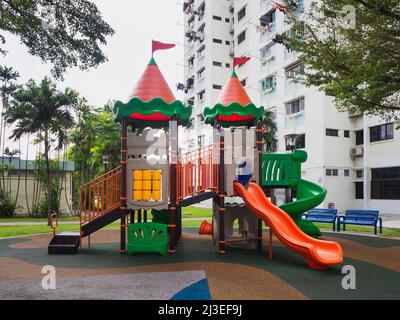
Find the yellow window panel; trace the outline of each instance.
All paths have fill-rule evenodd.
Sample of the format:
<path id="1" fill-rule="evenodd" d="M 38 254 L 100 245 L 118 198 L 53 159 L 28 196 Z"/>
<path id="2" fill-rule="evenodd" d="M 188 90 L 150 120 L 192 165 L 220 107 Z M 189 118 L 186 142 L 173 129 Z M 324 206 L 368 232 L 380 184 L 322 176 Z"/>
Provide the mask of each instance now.
<path id="1" fill-rule="evenodd" d="M 161 180 L 162 172 L 161 170 L 154 170 L 153 173 L 153 180 Z"/>
<path id="2" fill-rule="evenodd" d="M 143 178 L 143 171 L 141 170 L 133 170 L 133 176 L 134 180 L 142 180 Z"/>

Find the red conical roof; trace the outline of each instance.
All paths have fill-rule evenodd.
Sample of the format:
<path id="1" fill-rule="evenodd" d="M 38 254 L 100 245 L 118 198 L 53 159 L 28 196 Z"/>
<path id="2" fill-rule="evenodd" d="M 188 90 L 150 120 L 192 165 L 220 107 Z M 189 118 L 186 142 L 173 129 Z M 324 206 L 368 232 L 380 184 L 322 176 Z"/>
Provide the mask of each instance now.
<path id="1" fill-rule="evenodd" d="M 144 72 L 138 82 L 136 86 L 130 95 L 128 100 L 134 98 L 138 98 L 145 102 L 149 101 L 155 98 L 162 98 L 165 102 L 170 103 L 176 100 L 166 81 L 164 77 L 160 71 L 154 59 L 152 58 L 146 68 Z"/>
<path id="2" fill-rule="evenodd" d="M 243 106 L 247 106 L 251 101 L 248 95 L 244 89 L 237 76 L 234 71 L 228 81 L 223 88 L 221 93 L 218 99 L 218 103 L 222 104 L 223 106 L 227 106 L 233 103 L 237 103 Z"/>

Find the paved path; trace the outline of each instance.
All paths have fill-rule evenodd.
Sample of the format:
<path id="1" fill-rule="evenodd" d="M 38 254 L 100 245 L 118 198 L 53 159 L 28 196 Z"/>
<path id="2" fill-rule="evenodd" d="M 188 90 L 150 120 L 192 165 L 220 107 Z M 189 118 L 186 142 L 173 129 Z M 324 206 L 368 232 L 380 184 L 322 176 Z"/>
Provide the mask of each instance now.
<path id="1" fill-rule="evenodd" d="M 0 222 L 0 227 L 17 226 L 36 226 L 47 225 L 47 222 L 32 222 L 27 221 L 23 222 Z M 79 225 L 80 221 L 61 221 L 60 220 L 59 225 Z M 199 217 L 201 218 L 184 218 L 181 220 L 186 221 L 201 221 L 205 219 L 211 220 L 210 219 L 212 218 L 208 217 L 202 217 L 204 218 Z"/>

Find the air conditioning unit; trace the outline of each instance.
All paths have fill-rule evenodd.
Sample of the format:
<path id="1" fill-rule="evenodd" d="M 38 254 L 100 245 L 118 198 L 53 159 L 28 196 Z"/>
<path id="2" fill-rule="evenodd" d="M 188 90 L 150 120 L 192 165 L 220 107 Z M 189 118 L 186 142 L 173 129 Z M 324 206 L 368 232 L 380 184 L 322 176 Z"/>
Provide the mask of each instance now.
<path id="1" fill-rule="evenodd" d="M 363 149 L 364 151 L 363 147 L 355 147 L 350 149 L 350 155 L 352 159 L 353 157 L 353 159 L 357 157 L 363 156 L 364 152 Z"/>
<path id="2" fill-rule="evenodd" d="M 354 117 L 361 116 L 362 114 L 362 113 L 359 108 L 355 106 L 352 106 L 348 108 L 348 113 L 349 117 Z"/>

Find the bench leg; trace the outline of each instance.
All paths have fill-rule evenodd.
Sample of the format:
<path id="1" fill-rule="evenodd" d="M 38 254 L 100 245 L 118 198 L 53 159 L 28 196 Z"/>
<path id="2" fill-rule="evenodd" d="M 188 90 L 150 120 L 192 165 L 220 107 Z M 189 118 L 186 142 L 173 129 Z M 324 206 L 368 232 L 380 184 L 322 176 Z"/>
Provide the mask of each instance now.
<path id="1" fill-rule="evenodd" d="M 380 226 L 380 234 L 382 234 L 382 219 L 379 220 Z"/>
<path id="2" fill-rule="evenodd" d="M 335 227 L 335 222 L 333 222 L 333 230 L 334 232 L 336 228 Z"/>
<path id="3" fill-rule="evenodd" d="M 343 231 L 346 231 L 346 227 L 345 222 L 342 223 L 343 229 Z"/>
<path id="4" fill-rule="evenodd" d="M 374 228 L 374 235 L 377 235 L 377 223 L 375 223 Z"/>

